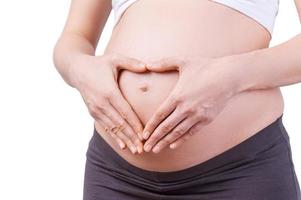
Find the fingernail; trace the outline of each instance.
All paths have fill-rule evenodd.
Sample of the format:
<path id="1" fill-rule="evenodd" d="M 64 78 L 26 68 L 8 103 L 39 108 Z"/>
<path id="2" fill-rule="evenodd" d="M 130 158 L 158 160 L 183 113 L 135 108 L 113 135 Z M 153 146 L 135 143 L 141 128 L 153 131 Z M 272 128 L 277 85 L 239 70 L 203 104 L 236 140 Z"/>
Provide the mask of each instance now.
<path id="1" fill-rule="evenodd" d="M 176 148 L 176 144 L 172 143 L 171 145 L 168 146 L 172 149 L 175 149 Z"/>
<path id="2" fill-rule="evenodd" d="M 135 146 L 132 145 L 130 148 L 131 148 L 133 154 L 134 153 L 135 154 L 137 150 Z"/>
<path id="3" fill-rule="evenodd" d="M 152 151 L 155 153 L 159 153 L 160 149 L 158 146 L 155 146 Z"/>
<path id="4" fill-rule="evenodd" d="M 138 153 L 142 152 L 141 151 L 141 146 L 138 144 L 136 144 L 135 147 Z"/>
<path id="5" fill-rule="evenodd" d="M 138 132 L 138 137 L 140 141 L 143 141 L 144 140 L 142 136 L 142 132 L 140 132 L 139 134 Z"/>
<path id="6" fill-rule="evenodd" d="M 143 151 L 143 149 L 140 145 L 138 148 L 138 152 L 140 155 Z"/>
<path id="7" fill-rule="evenodd" d="M 119 143 L 120 148 L 122 149 L 126 146 L 125 145 L 124 143 Z"/>
<path id="8" fill-rule="evenodd" d="M 141 145 L 141 153 L 145 152 L 144 151 L 143 142 Z"/>
<path id="9" fill-rule="evenodd" d="M 143 133 L 143 137 L 145 140 L 149 138 L 148 137 L 150 133 L 147 131 Z"/>
<path id="10" fill-rule="evenodd" d="M 145 149 L 146 152 L 149 152 L 151 148 L 151 145 L 149 144 L 147 144 L 144 149 Z"/>

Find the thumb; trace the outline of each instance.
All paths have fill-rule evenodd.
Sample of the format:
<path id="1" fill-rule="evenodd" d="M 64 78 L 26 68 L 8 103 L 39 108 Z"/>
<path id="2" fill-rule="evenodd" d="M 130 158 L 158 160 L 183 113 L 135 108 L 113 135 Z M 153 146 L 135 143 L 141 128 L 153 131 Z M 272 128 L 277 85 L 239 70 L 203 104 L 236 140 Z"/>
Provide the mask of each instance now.
<path id="1" fill-rule="evenodd" d="M 149 71 L 160 72 L 168 71 L 173 70 L 179 70 L 180 66 L 182 65 L 182 61 L 179 59 L 175 57 L 169 57 L 167 58 L 163 58 L 157 61 L 152 62 L 148 62 L 146 66 L 146 67 Z"/>
<path id="2" fill-rule="evenodd" d="M 143 62 L 137 59 L 131 57 L 127 57 L 125 56 L 119 55 L 114 64 L 116 64 L 115 65 L 117 69 L 118 70 L 122 69 L 126 69 L 135 72 L 144 72 L 148 69 L 146 69 L 146 64 Z"/>

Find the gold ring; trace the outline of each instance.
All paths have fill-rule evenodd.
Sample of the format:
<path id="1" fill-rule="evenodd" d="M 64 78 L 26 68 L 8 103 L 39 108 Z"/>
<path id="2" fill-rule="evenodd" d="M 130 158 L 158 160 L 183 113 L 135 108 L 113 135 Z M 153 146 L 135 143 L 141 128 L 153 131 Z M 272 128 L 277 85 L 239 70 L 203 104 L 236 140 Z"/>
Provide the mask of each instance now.
<path id="1" fill-rule="evenodd" d="M 113 127 L 112 127 L 110 131 L 115 134 L 115 133 L 119 131 L 119 127 L 115 126 Z"/>
<path id="2" fill-rule="evenodd" d="M 126 127 L 125 124 L 121 124 L 119 127 L 119 131 L 123 131 Z"/>

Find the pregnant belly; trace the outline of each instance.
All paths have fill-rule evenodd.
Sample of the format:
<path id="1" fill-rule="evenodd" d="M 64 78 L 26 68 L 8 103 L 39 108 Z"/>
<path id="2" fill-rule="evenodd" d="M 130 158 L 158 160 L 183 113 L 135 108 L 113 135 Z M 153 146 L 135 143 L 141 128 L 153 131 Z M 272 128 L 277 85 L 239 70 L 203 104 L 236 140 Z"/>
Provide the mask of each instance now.
<path id="1" fill-rule="evenodd" d="M 171 56 L 184 54 L 210 56 L 221 56 L 250 51 L 268 46 L 269 36 L 265 29 L 251 19 L 232 9 L 210 1 L 178 0 L 173 1 L 173 5 L 166 16 L 165 4 L 169 5 L 168 1 L 152 1 L 140 0 L 133 4 L 124 14 L 121 20 L 114 29 L 110 40 L 104 53 L 116 52 L 139 59 L 145 62 Z M 122 157 L 130 163 L 143 169 L 155 171 L 175 171 L 190 167 L 205 161 L 221 153 L 245 140 L 275 120 L 283 111 L 283 99 L 279 88 L 243 92 L 233 97 L 224 109 L 213 122 L 206 126 L 175 150 L 166 148 L 158 154 L 147 152 L 133 155 L 128 149 L 122 151 L 112 138 L 104 132 L 101 126 L 95 124 L 97 130 L 112 148 Z M 179 76 L 177 71 L 170 71 L 162 73 L 149 72 L 145 73 L 135 73 L 124 69 L 120 74 L 118 83 L 122 93 L 143 123 L 145 125 L 155 111 L 167 97 L 176 84 Z M 235 27 L 231 24 L 235 23 Z M 236 27 L 239 27 L 239 32 Z"/>
<path id="2" fill-rule="evenodd" d="M 178 71 L 170 71 L 162 73 L 148 72 L 143 74 L 139 73 L 135 73 L 125 70 L 120 73 L 119 86 L 124 96 L 128 101 L 140 118 L 144 126 L 150 118 L 153 113 L 166 98 L 176 84 L 178 77 Z"/>

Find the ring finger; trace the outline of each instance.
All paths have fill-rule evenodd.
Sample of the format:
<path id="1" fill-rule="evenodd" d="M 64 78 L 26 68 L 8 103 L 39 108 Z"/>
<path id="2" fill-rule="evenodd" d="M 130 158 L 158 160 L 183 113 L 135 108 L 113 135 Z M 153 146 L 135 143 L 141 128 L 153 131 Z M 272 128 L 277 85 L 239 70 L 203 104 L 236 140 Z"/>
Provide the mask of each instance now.
<path id="1" fill-rule="evenodd" d="M 182 121 L 173 129 L 162 139 L 154 146 L 153 151 L 155 153 L 157 153 L 170 144 L 179 138 L 185 135 L 190 128 L 199 121 L 199 118 L 193 117 L 187 117 Z"/>
<path id="2" fill-rule="evenodd" d="M 136 153 L 136 149 L 134 144 L 131 141 L 123 132 L 124 131 L 118 131 L 114 134 L 116 135 L 124 142 L 125 142 L 132 152 L 134 154 Z M 99 118 L 101 118 L 101 119 L 104 123 L 104 125 L 105 123 L 107 128 L 108 126 L 110 133 L 112 129 L 115 130 L 112 128 L 116 127 L 113 123 L 111 119 L 110 119 L 102 113 L 99 113 Z"/>
<path id="3" fill-rule="evenodd" d="M 135 149 L 138 150 L 139 153 L 142 153 L 143 147 L 143 145 L 138 136 L 134 131 L 128 124 L 123 117 L 120 116 L 120 115 L 112 105 L 111 105 L 106 106 L 110 109 L 110 112 L 105 113 L 113 122 L 114 124 L 118 124 L 122 130 L 123 133 L 126 134 L 133 144 L 135 144 Z"/>
<path id="4" fill-rule="evenodd" d="M 110 127 L 109 129 L 104 122 L 100 119 L 97 119 L 97 123 L 98 123 L 102 126 L 106 133 L 109 133 L 112 137 L 113 138 L 116 140 L 122 150 L 123 149 L 127 146 L 126 145 L 119 136 L 118 136 L 114 133 L 110 131 Z"/>

